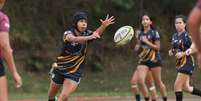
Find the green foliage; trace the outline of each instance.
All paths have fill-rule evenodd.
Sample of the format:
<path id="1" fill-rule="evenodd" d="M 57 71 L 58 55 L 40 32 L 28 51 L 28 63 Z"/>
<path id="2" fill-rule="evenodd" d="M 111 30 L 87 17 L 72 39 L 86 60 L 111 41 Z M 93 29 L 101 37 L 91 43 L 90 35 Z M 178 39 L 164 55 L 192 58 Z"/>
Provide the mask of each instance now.
<path id="1" fill-rule="evenodd" d="M 134 6 L 135 3 L 134 0 L 111 0 L 113 4 L 117 6 L 118 7 L 122 8 L 123 9 L 129 10 L 130 9 Z"/>

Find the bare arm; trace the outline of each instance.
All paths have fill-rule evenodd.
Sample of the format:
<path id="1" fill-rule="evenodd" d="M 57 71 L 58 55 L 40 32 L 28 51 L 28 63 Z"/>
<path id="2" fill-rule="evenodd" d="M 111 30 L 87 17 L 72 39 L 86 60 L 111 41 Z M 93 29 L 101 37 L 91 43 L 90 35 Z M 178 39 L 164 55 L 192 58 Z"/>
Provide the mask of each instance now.
<path id="1" fill-rule="evenodd" d="M 201 17 L 201 10 L 197 7 L 195 7 L 192 11 L 189 17 L 188 22 L 188 28 L 192 38 L 192 40 L 195 44 L 196 48 L 197 48 L 198 52 L 201 52 L 201 45 L 200 47 L 201 40 L 200 31 Z"/>
<path id="2" fill-rule="evenodd" d="M 145 36 L 142 38 L 142 41 L 151 47 L 156 50 L 160 50 L 160 41 L 155 41 L 154 43 L 150 42 Z"/>
<path id="3" fill-rule="evenodd" d="M 96 32 L 95 31 L 92 35 L 88 36 L 75 36 L 72 34 L 68 34 L 65 36 L 64 37 L 64 41 L 73 42 L 82 43 L 86 41 L 91 40 L 98 38 L 100 38 L 99 34 Z"/>
<path id="4" fill-rule="evenodd" d="M 17 88 L 21 86 L 22 84 L 21 78 L 18 73 L 16 69 L 16 66 L 15 65 L 13 56 L 12 51 L 9 40 L 9 36 L 8 32 L 0 32 L 0 48 L 2 51 L 3 56 L 6 62 L 7 66 L 13 77 L 16 83 L 16 86 Z"/>
<path id="5" fill-rule="evenodd" d="M 9 34 L 6 32 L 0 32 L 0 46 L 2 50 L 2 54 L 3 54 L 5 60 L 9 70 L 12 74 L 16 72 L 17 72 L 14 61 L 12 53 L 12 50 L 10 46 L 9 38 Z"/>

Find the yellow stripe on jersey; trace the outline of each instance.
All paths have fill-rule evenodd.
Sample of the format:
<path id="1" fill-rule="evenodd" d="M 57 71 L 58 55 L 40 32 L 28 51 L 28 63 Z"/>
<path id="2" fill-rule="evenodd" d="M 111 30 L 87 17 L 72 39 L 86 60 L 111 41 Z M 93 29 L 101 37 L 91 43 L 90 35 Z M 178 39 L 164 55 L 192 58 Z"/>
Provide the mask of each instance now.
<path id="1" fill-rule="evenodd" d="M 67 56 L 60 56 L 56 58 L 60 60 L 61 59 L 65 59 L 71 57 L 73 57 L 69 55 Z"/>
<path id="2" fill-rule="evenodd" d="M 156 51 L 155 50 L 151 50 L 150 55 L 149 56 L 151 61 L 154 61 L 156 58 Z"/>
<path id="3" fill-rule="evenodd" d="M 182 67 L 186 64 L 187 60 L 187 56 L 186 55 L 181 58 L 179 59 L 176 59 L 176 68 L 181 68 Z"/>
<path id="4" fill-rule="evenodd" d="M 141 61 L 148 61 L 146 60 L 154 61 L 156 58 L 156 51 L 152 49 L 143 49 L 143 51 L 139 54 L 140 60 Z"/>
<path id="5" fill-rule="evenodd" d="M 141 53 L 139 55 L 140 58 L 143 59 L 146 57 L 147 57 L 148 53 L 149 55 L 150 49 L 143 49 Z"/>
<path id="6" fill-rule="evenodd" d="M 77 71 L 82 63 L 84 62 L 85 56 L 84 56 L 80 58 L 74 65 L 69 68 L 67 68 L 67 72 L 69 73 L 73 73 Z M 74 68 L 73 69 L 73 67 L 74 67 Z"/>
<path id="7" fill-rule="evenodd" d="M 80 56 L 75 56 L 68 58 L 64 59 L 60 59 L 58 62 L 58 64 L 63 64 L 72 62 L 78 59 Z"/>

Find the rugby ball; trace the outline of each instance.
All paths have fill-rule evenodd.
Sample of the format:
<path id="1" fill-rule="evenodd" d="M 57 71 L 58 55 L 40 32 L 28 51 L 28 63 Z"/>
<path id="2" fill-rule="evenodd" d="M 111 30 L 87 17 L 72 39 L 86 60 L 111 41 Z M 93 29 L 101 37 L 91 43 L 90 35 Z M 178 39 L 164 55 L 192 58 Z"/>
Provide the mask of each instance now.
<path id="1" fill-rule="evenodd" d="M 119 45 L 119 46 L 127 44 L 132 38 L 134 35 L 134 29 L 130 26 L 122 26 L 124 27 L 120 27 L 115 33 L 114 38 L 114 42 L 117 44 L 115 45 Z"/>

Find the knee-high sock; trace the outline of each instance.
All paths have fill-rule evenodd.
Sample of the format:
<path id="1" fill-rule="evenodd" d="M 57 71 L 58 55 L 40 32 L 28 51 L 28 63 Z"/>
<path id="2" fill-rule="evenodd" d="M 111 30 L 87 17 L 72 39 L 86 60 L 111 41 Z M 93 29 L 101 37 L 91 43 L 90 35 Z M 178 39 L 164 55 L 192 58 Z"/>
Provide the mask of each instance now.
<path id="1" fill-rule="evenodd" d="M 201 96 L 201 90 L 197 89 L 198 88 L 193 88 L 192 94 L 194 95 Z"/>
<path id="2" fill-rule="evenodd" d="M 176 101 L 182 101 L 183 99 L 183 92 L 181 91 L 177 92 L 175 92 L 176 97 Z"/>

